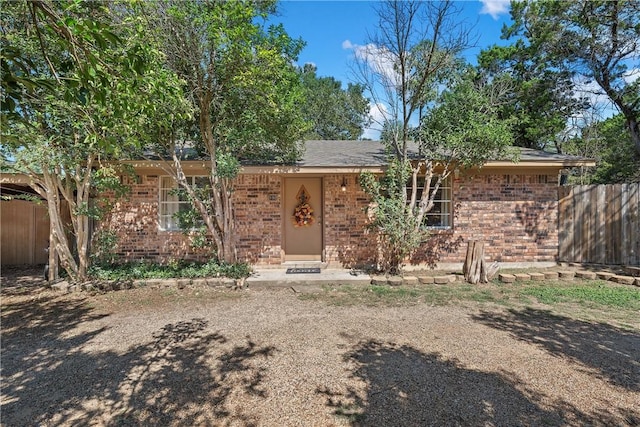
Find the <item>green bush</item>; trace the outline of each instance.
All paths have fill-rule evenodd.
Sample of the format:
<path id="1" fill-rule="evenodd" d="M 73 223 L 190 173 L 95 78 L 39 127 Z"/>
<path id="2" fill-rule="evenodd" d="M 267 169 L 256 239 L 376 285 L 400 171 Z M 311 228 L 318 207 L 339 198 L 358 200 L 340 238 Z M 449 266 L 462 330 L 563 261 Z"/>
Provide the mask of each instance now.
<path id="1" fill-rule="evenodd" d="M 104 280 L 160 279 L 171 278 L 189 278 L 216 277 L 241 278 L 246 277 L 251 273 L 251 269 L 249 265 L 245 263 L 227 264 L 221 264 L 213 260 L 205 263 L 191 262 L 179 260 L 164 264 L 160 264 L 147 261 L 132 262 L 123 264 L 103 265 L 95 265 L 90 268 L 89 275 L 94 278 Z"/>

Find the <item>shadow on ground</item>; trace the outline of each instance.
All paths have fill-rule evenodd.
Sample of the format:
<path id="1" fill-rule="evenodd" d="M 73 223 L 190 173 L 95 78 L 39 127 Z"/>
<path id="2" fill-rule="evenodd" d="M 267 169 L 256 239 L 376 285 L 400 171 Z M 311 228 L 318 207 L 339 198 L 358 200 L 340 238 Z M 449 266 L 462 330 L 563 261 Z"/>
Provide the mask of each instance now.
<path id="1" fill-rule="evenodd" d="M 147 339 L 143 345 L 125 348 L 120 352 L 99 350 L 101 335 L 109 326 L 89 325 L 105 316 L 95 313 L 80 300 L 72 302 L 68 300 L 25 301 L 13 304 L 2 303 L 2 425 L 185 425 L 212 425 L 221 418 L 247 426 L 260 424 L 256 416 L 230 409 L 235 394 L 242 393 L 264 397 L 266 392 L 261 385 L 264 375 L 259 363 L 251 360 L 272 356 L 276 348 L 269 346 L 259 346 L 248 338 L 240 346 L 231 343 L 221 334 L 207 330 L 207 322 L 197 318 L 182 322 L 167 324 Z M 91 340 L 93 351 L 86 348 Z"/>
<path id="2" fill-rule="evenodd" d="M 496 329 L 508 332 L 515 338 L 537 346 L 556 356 L 564 357 L 587 366 L 599 377 L 613 384 L 635 392 L 640 392 L 640 334 L 614 327 L 606 324 L 586 322 L 552 314 L 545 310 L 528 308 L 523 310 L 512 309 L 505 313 L 486 312 L 473 316 L 474 320 Z"/>
<path id="3" fill-rule="evenodd" d="M 43 290 L 47 282 L 44 278 L 44 265 L 39 266 L 1 266 L 1 279 L 0 277 L 2 296 L 26 294 L 36 291 Z"/>
<path id="4" fill-rule="evenodd" d="M 356 365 L 351 375 L 365 384 L 365 392 L 352 389 L 339 391 L 323 388 L 317 390 L 318 394 L 324 396 L 329 407 L 333 408 L 335 414 L 346 418 L 355 426 L 394 425 L 416 425 L 425 426 L 456 425 L 460 426 L 499 425 L 507 426 L 526 425 L 625 425 L 640 422 L 640 414 L 631 414 L 622 409 L 612 408 L 608 413 L 586 414 L 564 401 L 555 401 L 552 406 L 542 406 L 540 402 L 549 399 L 528 389 L 518 378 L 506 373 L 489 373 L 466 368 L 455 360 L 446 360 L 436 353 L 425 353 L 411 347 L 373 341 L 360 342 L 351 352 L 345 354 L 345 359 Z"/>

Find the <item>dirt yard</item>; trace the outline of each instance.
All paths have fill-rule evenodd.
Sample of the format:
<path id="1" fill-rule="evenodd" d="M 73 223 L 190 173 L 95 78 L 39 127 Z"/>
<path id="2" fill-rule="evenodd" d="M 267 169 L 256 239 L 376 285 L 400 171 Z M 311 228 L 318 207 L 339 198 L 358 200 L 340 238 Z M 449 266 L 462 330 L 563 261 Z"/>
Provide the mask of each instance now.
<path id="1" fill-rule="evenodd" d="M 42 289 L 39 279 L 14 271 L 3 271 L 2 287 L 1 422 L 3 426 L 40 425 L 44 426 L 77 425 L 120 426 L 149 425 L 178 426 L 481 426 L 640 425 L 640 332 L 556 315 L 537 308 L 509 309 L 487 304 L 436 306 L 424 304 L 392 307 L 338 306 L 300 296 L 289 289 L 252 289 L 238 291 L 197 287 L 138 289 L 97 295 L 77 294 L 61 295 Z"/>

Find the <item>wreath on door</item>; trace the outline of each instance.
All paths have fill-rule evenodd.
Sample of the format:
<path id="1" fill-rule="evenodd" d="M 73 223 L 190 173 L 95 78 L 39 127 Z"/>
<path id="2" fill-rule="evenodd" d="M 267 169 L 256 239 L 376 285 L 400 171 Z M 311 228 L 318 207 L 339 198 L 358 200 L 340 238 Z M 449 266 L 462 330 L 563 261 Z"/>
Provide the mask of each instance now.
<path id="1" fill-rule="evenodd" d="M 296 196 L 298 203 L 294 210 L 293 218 L 293 222 L 295 227 L 303 227 L 312 225 L 314 221 L 313 211 L 314 211 L 310 204 L 309 205 L 310 196 L 305 187 L 302 185 Z"/>

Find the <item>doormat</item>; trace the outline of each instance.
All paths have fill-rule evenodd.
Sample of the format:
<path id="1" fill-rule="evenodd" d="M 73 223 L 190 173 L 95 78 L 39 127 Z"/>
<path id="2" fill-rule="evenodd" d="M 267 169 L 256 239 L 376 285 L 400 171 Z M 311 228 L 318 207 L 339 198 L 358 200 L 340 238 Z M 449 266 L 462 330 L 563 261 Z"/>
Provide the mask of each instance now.
<path id="1" fill-rule="evenodd" d="M 321 269 L 319 268 L 289 268 L 286 270 L 286 274 L 317 274 L 321 273 Z"/>

